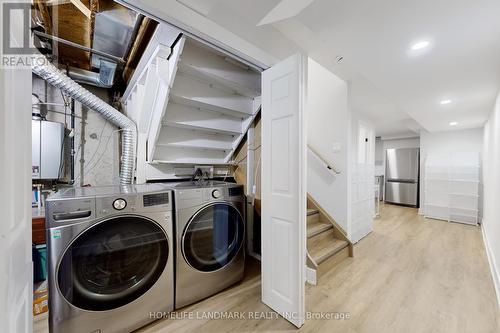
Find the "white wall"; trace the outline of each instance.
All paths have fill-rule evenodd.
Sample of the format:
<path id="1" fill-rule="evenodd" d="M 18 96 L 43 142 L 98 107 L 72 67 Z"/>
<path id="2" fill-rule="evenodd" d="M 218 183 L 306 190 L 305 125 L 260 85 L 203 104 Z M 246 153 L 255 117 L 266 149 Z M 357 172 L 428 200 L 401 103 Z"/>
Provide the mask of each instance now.
<path id="1" fill-rule="evenodd" d="M 348 225 L 347 208 L 348 204 L 347 193 L 348 146 L 349 130 L 348 89 L 348 84 L 314 61 L 309 58 L 308 65 L 308 88 L 307 109 L 308 143 L 328 161 L 341 171 L 341 175 L 335 175 L 330 171 L 309 151 L 308 156 L 307 185 L 309 193 L 347 233 Z M 340 144 L 340 152 L 334 152 L 334 143 Z"/>
<path id="2" fill-rule="evenodd" d="M 453 153 L 464 152 L 476 152 L 481 153 L 483 149 L 483 128 L 477 128 L 475 129 L 459 130 L 440 132 L 422 132 L 420 139 L 420 177 L 421 181 L 420 186 L 420 207 L 423 207 L 424 202 L 425 185 L 423 181 L 425 170 L 425 159 L 428 154 Z M 479 217 L 482 214 L 480 200 Z"/>
<path id="3" fill-rule="evenodd" d="M 418 137 L 414 138 L 392 139 L 386 140 L 382 140 L 383 142 L 384 154 L 384 161 L 385 159 L 385 150 L 387 149 L 408 148 L 419 148 L 420 146 L 420 139 Z"/>
<path id="4" fill-rule="evenodd" d="M 499 203 L 500 193 L 500 94 L 498 95 L 494 109 L 489 118 L 484 129 L 483 152 L 483 176 L 484 196 L 482 228 L 488 257 L 497 294 L 497 299 L 500 305 L 500 207 Z"/>

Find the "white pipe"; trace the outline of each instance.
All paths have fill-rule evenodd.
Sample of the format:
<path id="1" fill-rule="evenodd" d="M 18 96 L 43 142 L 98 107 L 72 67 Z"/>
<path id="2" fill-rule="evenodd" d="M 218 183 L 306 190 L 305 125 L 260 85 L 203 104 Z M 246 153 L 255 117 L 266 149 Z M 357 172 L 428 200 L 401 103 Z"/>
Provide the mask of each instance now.
<path id="1" fill-rule="evenodd" d="M 135 162 L 135 145 L 137 133 L 136 124 L 120 112 L 93 94 L 71 79 L 53 65 L 46 59 L 37 59 L 41 61 L 34 61 L 32 65 L 32 72 L 39 76 L 50 84 L 62 90 L 69 96 L 102 115 L 106 119 L 115 125 L 122 129 L 122 161 L 120 173 L 120 183 L 123 185 L 131 184 L 133 179 L 133 174 Z"/>

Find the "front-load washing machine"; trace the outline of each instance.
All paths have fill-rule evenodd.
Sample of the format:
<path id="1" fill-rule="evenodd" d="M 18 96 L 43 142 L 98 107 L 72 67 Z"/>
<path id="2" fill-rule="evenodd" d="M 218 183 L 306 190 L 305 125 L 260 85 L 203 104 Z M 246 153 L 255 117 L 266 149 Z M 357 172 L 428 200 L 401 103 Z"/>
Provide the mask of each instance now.
<path id="1" fill-rule="evenodd" d="M 173 186 L 175 203 L 177 252 L 176 269 L 176 285 L 175 308 L 177 309 L 212 295 L 241 280 L 244 274 L 245 254 L 244 242 L 245 236 L 245 197 L 243 191 L 243 186 L 230 183 L 208 181 L 210 182 L 187 182 L 179 183 Z"/>
<path id="2" fill-rule="evenodd" d="M 46 209 L 48 246 L 49 296 L 49 332 L 54 333 L 82 333 L 97 332 L 101 333 L 130 332 L 154 320 L 155 313 L 172 311 L 174 304 L 174 259 L 172 211 L 172 191 L 162 184 L 148 184 L 111 187 L 74 188 L 63 190 L 47 199 Z"/>

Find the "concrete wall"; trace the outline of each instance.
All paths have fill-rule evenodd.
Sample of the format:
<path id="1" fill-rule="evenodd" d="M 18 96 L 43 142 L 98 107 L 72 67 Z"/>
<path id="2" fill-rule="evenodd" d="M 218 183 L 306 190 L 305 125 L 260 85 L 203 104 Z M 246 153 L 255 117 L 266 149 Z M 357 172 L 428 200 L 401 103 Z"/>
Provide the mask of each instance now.
<path id="1" fill-rule="evenodd" d="M 99 114 L 76 102 L 75 107 L 76 116 L 75 125 L 75 149 L 76 153 L 75 164 L 75 185 L 80 186 L 88 184 L 93 186 L 119 184 L 119 134 L 116 127 L 107 121 Z M 66 132 L 63 177 L 62 181 L 69 181 L 70 171 L 69 165 L 70 157 L 69 144 L 70 108 L 66 109 L 66 117 L 64 107 L 59 105 L 50 105 L 45 108 L 47 120 L 63 123 L 66 123 Z M 52 87 L 36 76 L 33 76 L 33 93 L 37 94 L 42 102 L 64 104 L 60 90 Z M 109 98 L 106 90 L 88 86 L 85 87 L 108 103 Z"/>
<path id="2" fill-rule="evenodd" d="M 500 207 L 499 203 L 500 193 L 500 93 L 496 101 L 494 108 L 484 128 L 483 153 L 483 173 L 484 195 L 484 202 L 482 226 L 484 239 L 490 265 L 499 303 L 500 305 Z"/>

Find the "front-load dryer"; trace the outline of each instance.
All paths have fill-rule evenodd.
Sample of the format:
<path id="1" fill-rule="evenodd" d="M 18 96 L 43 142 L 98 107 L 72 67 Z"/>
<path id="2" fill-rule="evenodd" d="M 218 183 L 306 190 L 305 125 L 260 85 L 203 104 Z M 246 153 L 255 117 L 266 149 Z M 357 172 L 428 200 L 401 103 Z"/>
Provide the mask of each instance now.
<path id="1" fill-rule="evenodd" d="M 175 308 L 178 309 L 214 294 L 241 280 L 244 274 L 245 256 L 244 240 L 245 236 L 245 197 L 243 191 L 243 186 L 235 184 L 209 181 L 211 182 L 189 182 L 179 183 L 173 186 L 174 192 L 176 223 L 177 258 L 176 263 L 176 285 Z"/>
<path id="2" fill-rule="evenodd" d="M 47 200 L 46 210 L 48 246 L 49 296 L 49 332 L 54 333 L 87 333 L 92 332 L 107 333 L 130 332 L 154 320 L 156 312 L 166 313 L 174 309 L 174 259 L 172 211 L 172 193 L 165 185 L 157 184 L 109 187 L 73 188 L 61 191 Z"/>

